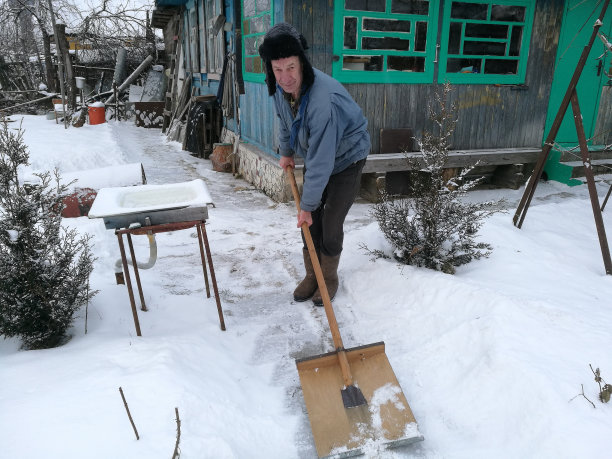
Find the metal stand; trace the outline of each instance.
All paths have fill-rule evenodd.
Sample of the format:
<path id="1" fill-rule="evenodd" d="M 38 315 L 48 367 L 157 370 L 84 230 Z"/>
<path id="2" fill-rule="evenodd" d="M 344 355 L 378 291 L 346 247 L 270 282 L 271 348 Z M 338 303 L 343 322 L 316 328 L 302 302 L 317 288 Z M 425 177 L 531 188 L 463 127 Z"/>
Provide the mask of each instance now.
<path id="1" fill-rule="evenodd" d="M 148 226 L 130 229 L 123 229 L 115 231 L 118 241 L 129 298 L 137 336 L 142 336 L 136 306 L 126 254 L 123 238 L 124 233 L 127 235 L 128 244 L 141 304 L 141 310 L 147 311 L 140 279 L 138 267 L 133 247 L 131 235 L 139 235 L 152 234 L 172 231 L 176 231 L 196 227 L 206 289 L 207 298 L 211 297 L 206 262 L 207 258 L 218 312 L 221 330 L 226 331 L 224 320 L 209 244 L 205 227 L 205 221 L 191 221 L 189 222 L 182 222 Z"/>
<path id="2" fill-rule="evenodd" d="M 575 123 L 580 145 L 582 160 L 585 167 L 585 173 L 604 262 L 606 274 L 612 274 L 612 263 L 601 212 L 595 186 L 585 134 L 576 91 L 577 84 L 601 25 L 610 0 L 605 0 L 598 19 L 593 26 L 593 30 L 589 42 L 584 48 L 550 131 L 543 146 L 540 156 L 513 218 L 513 222 L 516 227 L 521 228 L 531 201 L 556 137 L 568 108 L 571 103 Z"/>

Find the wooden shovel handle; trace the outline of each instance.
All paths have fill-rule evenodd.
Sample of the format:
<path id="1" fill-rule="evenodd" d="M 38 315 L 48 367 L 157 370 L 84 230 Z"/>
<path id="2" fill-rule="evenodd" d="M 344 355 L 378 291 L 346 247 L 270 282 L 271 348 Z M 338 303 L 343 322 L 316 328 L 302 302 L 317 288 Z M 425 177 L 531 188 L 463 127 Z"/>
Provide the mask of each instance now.
<path id="1" fill-rule="evenodd" d="M 353 386 L 353 380 L 348 361 L 344 348 L 338 325 L 328 292 L 309 228 L 307 223 L 303 223 L 301 229 L 302 229 L 321 295 L 325 311 L 335 347 L 337 352 L 344 381 L 346 386 Z M 286 174 L 291 186 L 294 199 L 298 213 L 300 212 L 300 199 L 295 177 L 293 171 L 293 167 L 286 167 Z"/>

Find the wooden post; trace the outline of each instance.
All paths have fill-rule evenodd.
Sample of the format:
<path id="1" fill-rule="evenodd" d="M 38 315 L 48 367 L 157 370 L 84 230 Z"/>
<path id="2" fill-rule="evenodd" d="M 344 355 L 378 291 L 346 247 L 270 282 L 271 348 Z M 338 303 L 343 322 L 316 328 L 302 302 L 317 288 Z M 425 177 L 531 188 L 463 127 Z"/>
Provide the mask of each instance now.
<path id="1" fill-rule="evenodd" d="M 63 59 L 61 47 L 58 44 L 58 37 L 59 33 L 58 25 L 56 22 L 54 11 L 52 3 L 52 0 L 48 0 L 49 11 L 53 26 L 55 42 L 56 44 L 56 53 L 58 61 L 58 76 L 60 87 L 60 91 L 62 99 L 62 110 L 64 114 L 66 112 L 65 107 L 65 89 L 64 82 L 63 63 Z M 67 130 L 67 121 L 64 115 L 64 126 Z"/>
<path id="2" fill-rule="evenodd" d="M 606 0 L 598 17 L 593 26 L 593 31 L 588 43 L 584 48 L 559 109 L 542 149 L 540 156 L 513 218 L 513 222 L 516 227 L 521 228 L 531 201 L 547 160 L 553 144 L 561 125 L 562 121 L 569 106 L 571 97 L 575 90 L 593 44 L 597 36 L 610 1 Z"/>
<path id="3" fill-rule="evenodd" d="M 604 263 L 606 274 L 612 274 L 612 261 L 607 240 L 604 223 L 600 207 L 589 154 L 579 103 L 575 89 L 572 94 L 571 101 L 572 109 L 579 142 L 584 169 L 597 231 Z"/>

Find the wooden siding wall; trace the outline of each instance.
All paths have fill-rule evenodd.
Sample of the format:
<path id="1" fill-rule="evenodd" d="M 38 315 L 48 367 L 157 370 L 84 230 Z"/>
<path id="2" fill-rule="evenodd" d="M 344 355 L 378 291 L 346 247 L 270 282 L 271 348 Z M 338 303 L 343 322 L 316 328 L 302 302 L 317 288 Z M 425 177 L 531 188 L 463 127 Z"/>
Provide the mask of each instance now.
<path id="1" fill-rule="evenodd" d="M 538 147 L 542 142 L 562 16 L 564 0 L 536 0 L 536 4 L 525 86 L 500 86 L 484 84 L 454 85 L 451 98 L 458 108 L 458 121 L 452 143 L 453 149 L 477 149 L 527 147 Z M 439 84 L 344 84 L 368 117 L 373 153 L 379 153 L 379 134 L 381 128 L 394 128 L 411 127 L 418 138 L 423 129 L 432 129 L 427 112 Z M 293 24 L 306 38 L 310 48 L 307 52 L 313 66 L 331 75 L 333 51 L 333 0 L 314 0 L 310 2 L 285 0 L 282 14 L 276 13 L 275 22 L 286 21 Z M 242 111 L 243 135 L 268 151 L 275 151 L 277 146 L 276 127 L 274 109 L 264 84 L 245 82 L 246 93 L 241 102 Z"/>
<path id="2" fill-rule="evenodd" d="M 241 96 L 240 102 L 241 112 L 240 118 L 241 126 L 241 133 L 242 137 L 268 152 L 276 152 L 278 145 L 278 127 L 276 121 L 276 115 L 273 103 L 273 99 L 268 95 L 267 86 L 264 84 L 245 81 L 245 94 Z"/>
<path id="3" fill-rule="evenodd" d="M 612 142 L 612 86 L 604 86 L 602 92 L 598 114 L 597 124 L 594 132 L 596 137 L 594 141 L 595 144 L 611 146 Z"/>

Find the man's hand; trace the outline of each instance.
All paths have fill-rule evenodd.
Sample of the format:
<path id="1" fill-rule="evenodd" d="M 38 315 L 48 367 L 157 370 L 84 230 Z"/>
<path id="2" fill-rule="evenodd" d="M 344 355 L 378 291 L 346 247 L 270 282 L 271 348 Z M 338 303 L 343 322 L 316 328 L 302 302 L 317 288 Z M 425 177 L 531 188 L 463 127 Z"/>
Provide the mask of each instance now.
<path id="1" fill-rule="evenodd" d="M 295 169 L 295 162 L 293 156 L 285 157 L 287 156 L 281 156 L 279 163 L 280 167 L 284 170 L 286 170 L 289 166 L 293 169 Z"/>
<path id="2" fill-rule="evenodd" d="M 305 222 L 309 228 L 313 223 L 312 219 L 311 212 L 302 210 L 301 209 L 298 215 L 298 220 L 297 227 L 300 229 Z"/>

